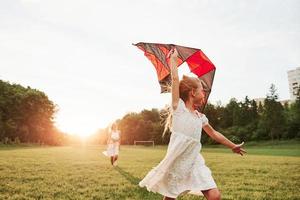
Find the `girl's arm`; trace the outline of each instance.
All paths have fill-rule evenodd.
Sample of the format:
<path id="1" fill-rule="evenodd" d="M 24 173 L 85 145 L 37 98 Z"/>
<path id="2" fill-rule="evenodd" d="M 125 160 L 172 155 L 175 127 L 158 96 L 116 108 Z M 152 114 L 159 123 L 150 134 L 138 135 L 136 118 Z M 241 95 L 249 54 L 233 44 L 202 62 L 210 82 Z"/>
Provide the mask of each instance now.
<path id="1" fill-rule="evenodd" d="M 107 140 L 107 144 L 109 144 L 111 141 L 111 132 L 109 132 Z"/>
<path id="2" fill-rule="evenodd" d="M 121 150 L 121 146 L 120 148 L 121 144 L 121 131 L 119 131 L 119 140 L 118 144 L 119 148 L 119 152 Z"/>
<path id="3" fill-rule="evenodd" d="M 175 49 L 171 49 L 169 54 L 168 57 L 170 57 L 169 65 L 171 72 L 172 85 L 171 89 L 172 97 L 172 104 L 173 110 L 177 110 L 176 109 L 178 105 L 179 97 L 179 81 L 177 65 L 177 59 L 178 53 L 176 49 L 174 48 Z"/>
<path id="4" fill-rule="evenodd" d="M 119 147 L 121 143 L 121 131 L 119 131 Z"/>
<path id="5" fill-rule="evenodd" d="M 222 134 L 215 130 L 214 129 L 210 124 L 206 124 L 208 125 L 203 126 L 203 128 L 205 131 L 209 136 L 210 137 L 219 143 L 220 143 L 230 148 L 234 152 L 239 154 L 242 155 L 247 152 L 242 148 L 241 148 L 244 143 L 243 141 L 242 143 L 237 145 L 232 142 L 228 139 Z"/>

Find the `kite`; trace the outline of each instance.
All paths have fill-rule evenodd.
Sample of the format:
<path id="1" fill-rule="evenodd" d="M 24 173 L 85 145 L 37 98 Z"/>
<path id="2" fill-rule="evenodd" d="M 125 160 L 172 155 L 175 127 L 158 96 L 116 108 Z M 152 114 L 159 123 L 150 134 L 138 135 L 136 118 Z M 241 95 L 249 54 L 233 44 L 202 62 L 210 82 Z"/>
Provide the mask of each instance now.
<path id="1" fill-rule="evenodd" d="M 170 70 L 167 59 L 167 56 L 171 49 L 175 48 L 178 53 L 177 61 L 178 67 L 183 63 L 186 62 L 191 72 L 197 76 L 201 81 L 204 89 L 205 95 L 205 103 L 200 107 L 196 109 L 202 113 L 206 104 L 211 91 L 212 86 L 215 72 L 216 69 L 214 65 L 204 53 L 200 49 L 181 46 L 173 44 L 169 44 L 149 43 L 140 42 L 132 45 L 136 46 L 143 51 L 145 56 L 151 61 L 154 66 L 156 70 L 159 83 L 161 87 L 161 93 L 171 92 L 170 91 L 171 77 Z"/>

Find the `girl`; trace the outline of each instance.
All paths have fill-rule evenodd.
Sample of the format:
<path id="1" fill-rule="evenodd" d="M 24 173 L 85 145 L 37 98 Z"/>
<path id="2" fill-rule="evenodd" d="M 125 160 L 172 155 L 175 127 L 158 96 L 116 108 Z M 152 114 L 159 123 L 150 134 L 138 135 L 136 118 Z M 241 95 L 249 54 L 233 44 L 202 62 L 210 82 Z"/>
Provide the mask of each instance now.
<path id="1" fill-rule="evenodd" d="M 120 143 L 120 132 L 117 128 L 117 125 L 114 123 L 111 128 L 109 134 L 107 142 L 108 148 L 107 146 L 107 151 L 102 152 L 107 156 L 110 157 L 111 161 L 111 165 L 116 166 L 117 164 L 116 162 L 118 158 Z"/>
<path id="2" fill-rule="evenodd" d="M 201 147 L 200 141 L 202 128 L 214 140 L 232 149 L 233 152 L 240 154 L 247 153 L 241 148 L 243 143 L 238 145 L 233 143 L 220 133 L 213 129 L 205 115 L 194 109 L 204 103 L 205 96 L 201 82 L 198 78 L 183 76 L 183 79 L 179 82 L 176 60 L 178 54 L 176 49 L 170 50 L 170 63 L 172 82 L 172 104 L 171 108 L 172 120 L 170 126 L 172 133 L 165 158 L 153 169 L 147 175 L 139 184 L 141 187 L 145 187 L 150 191 L 159 193 L 163 195 L 165 200 L 169 200 L 174 199 L 181 194 L 188 192 L 197 194 L 201 193 L 209 200 L 221 199 L 220 191 L 218 190 L 209 168 L 205 165 L 205 161 L 200 153 Z"/>

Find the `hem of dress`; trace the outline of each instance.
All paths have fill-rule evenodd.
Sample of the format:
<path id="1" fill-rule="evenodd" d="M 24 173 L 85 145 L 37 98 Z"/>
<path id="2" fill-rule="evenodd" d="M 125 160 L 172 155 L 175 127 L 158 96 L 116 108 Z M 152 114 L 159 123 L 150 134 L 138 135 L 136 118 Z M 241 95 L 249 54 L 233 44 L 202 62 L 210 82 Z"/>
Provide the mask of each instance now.
<path id="1" fill-rule="evenodd" d="M 144 187 L 146 187 L 147 191 L 155 193 L 158 193 L 166 197 L 175 198 L 176 198 L 182 194 L 189 194 L 189 193 L 193 195 L 196 195 L 195 192 L 198 191 L 196 192 L 201 192 L 201 194 L 199 195 L 204 196 L 204 193 L 203 195 L 202 191 L 204 191 L 217 188 L 217 184 L 216 186 L 215 184 L 207 187 L 203 187 L 199 189 L 187 189 L 178 194 L 177 196 L 175 195 L 166 194 L 165 192 L 158 190 L 160 189 L 156 190 L 152 190 L 147 184 L 143 184 L 139 183 L 139 186 L 143 188 Z M 193 193 L 194 191 L 194 194 Z"/>
<path id="2" fill-rule="evenodd" d="M 103 151 L 102 154 L 107 157 L 118 156 L 119 154 L 120 153 L 114 154 L 108 154 L 107 151 Z"/>
<path id="3" fill-rule="evenodd" d="M 173 195 L 167 194 L 159 190 L 152 190 L 151 187 L 150 189 L 148 185 L 140 184 L 138 185 L 142 188 L 146 187 L 147 191 L 150 192 L 157 193 L 163 196 L 171 198 L 176 198 L 179 196 L 175 196 Z"/>
<path id="4" fill-rule="evenodd" d="M 200 191 L 206 191 L 212 189 L 217 189 L 218 187 L 217 186 L 213 186 L 205 189 L 201 189 Z"/>

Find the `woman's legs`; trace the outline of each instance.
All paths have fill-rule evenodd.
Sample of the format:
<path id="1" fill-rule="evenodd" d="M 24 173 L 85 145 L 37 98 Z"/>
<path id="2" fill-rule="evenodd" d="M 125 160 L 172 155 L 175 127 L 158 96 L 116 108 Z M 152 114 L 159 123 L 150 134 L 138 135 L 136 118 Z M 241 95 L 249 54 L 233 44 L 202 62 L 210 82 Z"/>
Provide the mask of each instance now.
<path id="1" fill-rule="evenodd" d="M 207 200 L 221 200 L 221 195 L 220 191 L 216 188 L 212 189 L 203 191 L 202 192 Z M 175 200 L 175 198 L 166 197 L 166 196 L 162 199 L 165 200 Z"/>
<path id="2" fill-rule="evenodd" d="M 118 155 L 115 155 L 114 158 L 114 162 L 117 161 L 118 157 Z"/>
<path id="3" fill-rule="evenodd" d="M 119 142 L 115 142 L 114 145 L 114 158 L 113 163 L 114 163 L 118 160 L 119 146 L 120 148 Z"/>
<path id="4" fill-rule="evenodd" d="M 212 189 L 203 191 L 202 192 L 207 200 L 221 200 L 221 195 L 220 191 L 216 188 Z"/>
<path id="5" fill-rule="evenodd" d="M 114 162 L 114 156 L 112 156 L 110 157 L 111 163 L 112 166 Z"/>
<path id="6" fill-rule="evenodd" d="M 115 158 L 113 160 L 113 164 L 115 164 L 116 160 L 117 162 L 118 156 L 119 155 L 116 155 L 112 158 Z"/>

